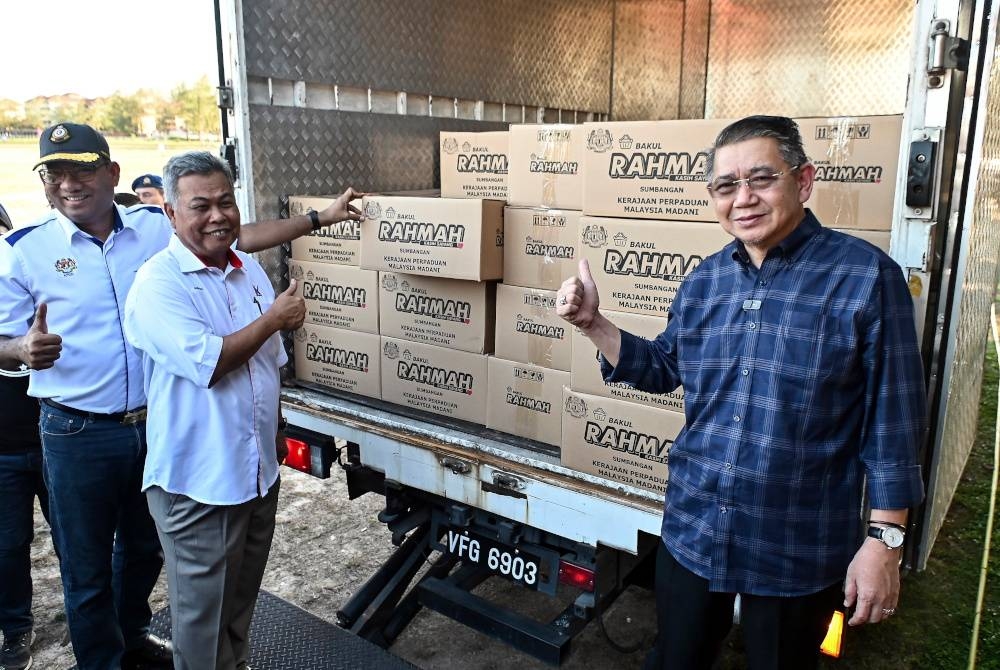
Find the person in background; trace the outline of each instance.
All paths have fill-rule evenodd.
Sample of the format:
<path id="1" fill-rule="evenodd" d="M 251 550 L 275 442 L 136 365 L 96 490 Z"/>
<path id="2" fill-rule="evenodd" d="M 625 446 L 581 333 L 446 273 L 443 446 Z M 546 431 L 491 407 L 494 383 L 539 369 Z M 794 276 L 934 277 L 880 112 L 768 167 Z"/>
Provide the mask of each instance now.
<path id="1" fill-rule="evenodd" d="M 922 500 L 923 486 L 917 452 L 925 432 L 925 386 L 909 290 L 899 265 L 872 244 L 823 227 L 805 204 L 812 192 L 815 168 L 805 155 L 797 125 L 785 117 L 753 116 L 728 125 L 718 136 L 707 160 L 708 189 L 721 225 L 736 240 L 703 261 L 683 282 L 671 306 L 665 330 L 653 342 L 617 329 L 599 310 L 599 294 L 586 260 L 557 293 L 557 314 L 578 328 L 598 347 L 605 382 L 623 382 L 648 392 L 667 393 L 683 385 L 685 424 L 668 454 L 670 472 L 655 581 L 659 639 L 646 664 L 647 668 L 710 668 L 732 624 L 734 598 L 741 595 L 741 620 L 750 668 L 815 668 L 832 613 L 838 606 L 853 607 L 849 624 L 878 623 L 896 614 L 900 587 L 899 563 L 908 511 Z M 866 491 L 872 508 L 867 518 L 862 514 L 862 492 Z"/>
<path id="2" fill-rule="evenodd" d="M 144 174 L 133 180 L 131 187 L 133 191 L 138 197 L 139 201 L 144 204 L 153 205 L 162 208 L 164 204 L 164 191 L 162 179 L 160 176 L 152 174 Z"/>
<path id="3" fill-rule="evenodd" d="M 29 370 L 20 364 L 13 369 L 0 368 L 0 447 L 0 563 L 0 630 L 3 634 L 3 644 L 0 648 L 0 667 L 4 670 L 24 670 L 32 665 L 31 645 L 34 640 L 32 611 L 32 591 L 30 550 L 34 528 L 34 500 L 37 496 L 43 516 L 48 520 L 48 496 L 43 476 L 42 451 L 38 430 L 39 408 L 37 400 L 27 395 Z M 5 209 L 0 204 L 0 236 L 10 232 L 13 227 Z"/>
<path id="4" fill-rule="evenodd" d="M 90 126 L 65 122 L 49 127 L 40 136 L 39 176 L 53 209 L 34 224 L 19 229 L 0 240 L 0 367 L 14 368 L 23 363 L 32 369 L 28 394 L 42 400 L 40 424 L 53 539 L 59 554 L 68 626 L 79 670 L 115 670 L 171 664 L 171 645 L 148 632 L 152 615 L 148 600 L 162 567 L 163 555 L 141 486 L 146 449 L 146 403 L 140 356 L 124 339 L 121 313 L 140 265 L 167 246 L 172 233 L 170 222 L 158 207 L 120 208 L 112 199 L 120 178 L 120 166 L 112 160 L 106 139 Z M 241 226 L 237 245 L 243 251 L 262 250 L 347 218 L 362 218 L 349 202 L 360 195 L 350 189 L 322 212 Z"/>
<path id="5" fill-rule="evenodd" d="M 246 668 L 250 622 L 273 537 L 279 485 L 277 453 L 282 442 L 279 401 L 280 367 L 288 360 L 278 332 L 300 328 L 305 316 L 305 300 L 295 295 L 296 283 L 276 297 L 264 269 L 250 256 L 231 248 L 239 233 L 240 219 L 228 165 L 208 152 L 192 152 L 173 157 L 164 168 L 167 213 L 176 231 L 167 248 L 141 267 L 125 306 L 124 330 L 130 344 L 142 353 L 146 394 L 148 399 L 148 450 L 142 485 L 164 549 L 170 597 L 175 670 Z"/>

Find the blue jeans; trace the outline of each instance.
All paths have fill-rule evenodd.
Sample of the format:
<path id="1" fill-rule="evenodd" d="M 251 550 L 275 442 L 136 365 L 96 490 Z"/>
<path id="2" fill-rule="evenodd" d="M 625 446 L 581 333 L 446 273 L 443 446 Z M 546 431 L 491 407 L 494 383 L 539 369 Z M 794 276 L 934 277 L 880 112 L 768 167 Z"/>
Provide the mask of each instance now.
<path id="1" fill-rule="evenodd" d="M 123 650 L 138 645 L 148 633 L 151 614 L 148 600 L 162 567 L 163 556 L 145 497 L 140 491 L 146 450 L 145 423 L 126 426 L 114 421 L 76 416 L 42 403 L 40 424 L 45 463 L 45 477 L 49 488 L 51 524 L 55 544 L 59 553 L 68 626 L 79 670 L 118 670 Z"/>
<path id="2" fill-rule="evenodd" d="M 0 630 L 8 637 L 31 630 L 34 624 L 31 611 L 32 597 L 32 586 L 30 570 L 30 547 L 33 537 L 33 501 L 37 495 L 44 516 L 48 520 L 48 497 L 42 473 L 42 449 L 37 450 L 14 454 L 0 454 Z"/>

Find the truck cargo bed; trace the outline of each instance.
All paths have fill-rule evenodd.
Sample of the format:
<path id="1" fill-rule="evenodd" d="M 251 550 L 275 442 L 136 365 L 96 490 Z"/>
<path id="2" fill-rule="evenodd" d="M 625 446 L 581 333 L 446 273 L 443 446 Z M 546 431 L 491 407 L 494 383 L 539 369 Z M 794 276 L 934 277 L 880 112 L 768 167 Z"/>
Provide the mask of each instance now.
<path id="1" fill-rule="evenodd" d="M 358 445 L 362 464 L 384 475 L 387 480 L 448 498 L 592 546 L 602 545 L 637 553 L 638 532 L 659 536 L 663 498 L 654 493 L 563 467 L 559 462 L 558 449 L 469 424 L 407 410 L 391 404 L 302 387 L 283 390 L 283 412 L 291 425 L 317 433 L 333 436 Z"/>

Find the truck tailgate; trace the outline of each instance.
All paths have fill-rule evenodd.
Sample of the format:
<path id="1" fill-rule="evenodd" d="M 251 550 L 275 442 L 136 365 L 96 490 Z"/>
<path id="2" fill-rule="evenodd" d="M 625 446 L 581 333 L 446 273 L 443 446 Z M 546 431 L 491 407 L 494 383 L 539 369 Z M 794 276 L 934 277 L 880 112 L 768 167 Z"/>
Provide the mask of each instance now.
<path id="1" fill-rule="evenodd" d="M 387 480 L 444 497 L 590 546 L 602 545 L 636 553 L 639 531 L 659 536 L 662 513 L 662 496 L 560 466 L 558 454 L 532 447 L 530 442 L 490 431 L 477 431 L 393 411 L 384 404 L 377 405 L 303 388 L 285 388 L 282 395 L 284 415 L 292 425 L 359 445 L 362 464 L 384 474 Z"/>

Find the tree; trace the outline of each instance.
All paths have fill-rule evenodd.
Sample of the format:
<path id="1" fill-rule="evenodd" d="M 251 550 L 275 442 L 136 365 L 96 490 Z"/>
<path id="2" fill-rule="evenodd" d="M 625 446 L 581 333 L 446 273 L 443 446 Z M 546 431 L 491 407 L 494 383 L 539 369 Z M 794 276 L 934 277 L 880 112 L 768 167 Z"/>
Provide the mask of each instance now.
<path id="1" fill-rule="evenodd" d="M 101 128 L 110 132 L 132 135 L 136 133 L 139 125 L 139 118 L 142 112 L 140 102 L 133 96 L 125 96 L 117 92 L 107 99 L 101 107 L 97 121 Z"/>
<path id="2" fill-rule="evenodd" d="M 207 132 L 217 135 L 219 131 L 219 115 L 214 90 L 207 77 L 203 76 L 192 85 L 182 84 L 176 87 L 172 93 L 172 106 L 176 117 L 183 121 L 185 130 L 189 139 L 192 131 L 200 138 Z"/>

